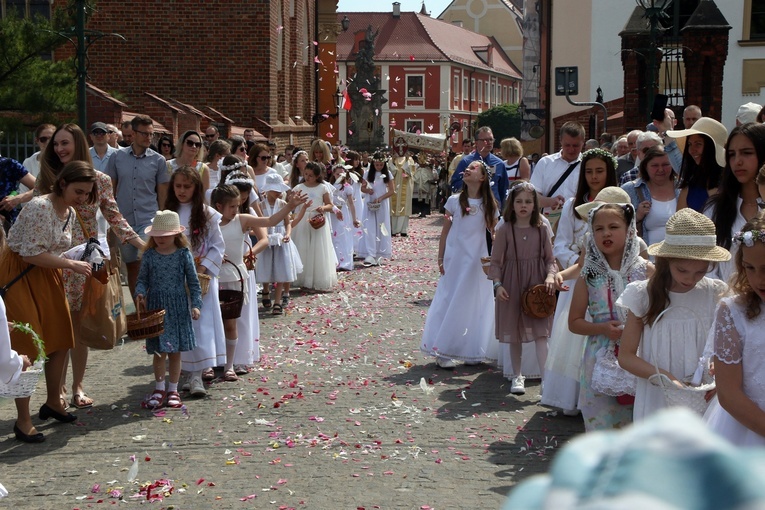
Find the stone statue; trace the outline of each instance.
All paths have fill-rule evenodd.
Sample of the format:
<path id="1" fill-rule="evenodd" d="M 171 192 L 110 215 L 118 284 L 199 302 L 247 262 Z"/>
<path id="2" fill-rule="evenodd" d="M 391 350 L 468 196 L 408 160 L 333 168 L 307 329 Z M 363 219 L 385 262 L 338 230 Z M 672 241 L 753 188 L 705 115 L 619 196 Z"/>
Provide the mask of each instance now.
<path id="1" fill-rule="evenodd" d="M 358 52 L 355 59 L 356 74 L 350 79 L 347 88 L 351 103 L 351 121 L 349 126 L 348 145 L 351 149 L 371 151 L 383 145 L 385 130 L 381 123 L 381 107 L 388 101 L 384 96 L 386 91 L 380 89 L 381 79 L 376 73 L 376 66 L 374 60 L 375 40 L 379 33 L 379 29 L 375 31 L 370 24 L 366 30 L 364 39 L 359 46 Z"/>

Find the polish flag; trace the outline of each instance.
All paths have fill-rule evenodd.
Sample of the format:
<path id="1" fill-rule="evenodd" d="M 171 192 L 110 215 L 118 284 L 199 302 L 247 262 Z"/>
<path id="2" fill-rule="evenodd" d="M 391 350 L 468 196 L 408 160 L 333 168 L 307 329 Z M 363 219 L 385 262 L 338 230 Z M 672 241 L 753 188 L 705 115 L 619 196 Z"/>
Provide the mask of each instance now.
<path id="1" fill-rule="evenodd" d="M 347 111 L 350 111 L 352 107 L 352 104 L 346 87 L 343 92 L 342 108 Z"/>

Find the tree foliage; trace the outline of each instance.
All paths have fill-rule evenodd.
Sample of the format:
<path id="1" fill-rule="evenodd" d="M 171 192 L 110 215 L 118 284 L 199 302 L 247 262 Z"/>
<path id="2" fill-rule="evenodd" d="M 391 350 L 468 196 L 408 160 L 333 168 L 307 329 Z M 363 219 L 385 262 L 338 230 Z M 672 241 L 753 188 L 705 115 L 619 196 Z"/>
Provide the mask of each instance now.
<path id="1" fill-rule="evenodd" d="M 491 108 L 478 115 L 475 122 L 475 128 L 486 126 L 491 127 L 494 137 L 496 146 L 503 138 L 514 137 L 520 139 L 521 129 L 521 112 L 518 104 L 505 103 Z"/>
<path id="2" fill-rule="evenodd" d="M 38 114 L 62 111 L 73 111 L 76 107 L 76 77 L 71 59 L 54 63 L 50 58 L 55 48 L 68 42 L 58 33 L 69 30 L 73 25 L 72 10 L 64 8 L 53 8 L 51 21 L 39 15 L 34 18 L 24 18 L 13 9 L 8 9 L 5 17 L 0 22 L 0 110 L 15 110 Z"/>

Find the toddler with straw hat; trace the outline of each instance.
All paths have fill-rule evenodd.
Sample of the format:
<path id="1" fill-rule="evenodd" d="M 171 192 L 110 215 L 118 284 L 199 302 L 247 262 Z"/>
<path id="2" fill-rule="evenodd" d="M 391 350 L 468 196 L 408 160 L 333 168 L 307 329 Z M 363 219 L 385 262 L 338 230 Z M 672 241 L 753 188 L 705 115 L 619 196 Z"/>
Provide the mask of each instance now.
<path id="1" fill-rule="evenodd" d="M 711 327 L 716 305 L 727 288 L 725 283 L 705 276 L 713 263 L 728 261 L 731 256 L 727 250 L 716 245 L 716 227 L 709 218 L 687 207 L 675 213 L 667 222 L 665 240 L 649 246 L 648 253 L 655 257 L 655 270 L 648 280 L 630 283 L 616 303 L 628 310 L 625 327 L 622 335 L 618 359 L 621 367 L 637 376 L 637 382 L 633 417 L 636 422 L 667 406 L 662 388 L 651 383 L 648 379 L 658 371 L 678 386 L 699 386 L 708 376 L 708 361 L 704 356 L 707 337 Z"/>

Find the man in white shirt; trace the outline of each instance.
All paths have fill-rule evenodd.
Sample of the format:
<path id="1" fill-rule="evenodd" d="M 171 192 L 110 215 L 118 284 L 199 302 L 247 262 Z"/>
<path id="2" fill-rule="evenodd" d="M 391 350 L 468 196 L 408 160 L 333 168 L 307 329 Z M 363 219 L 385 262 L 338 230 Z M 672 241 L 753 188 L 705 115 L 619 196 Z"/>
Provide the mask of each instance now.
<path id="1" fill-rule="evenodd" d="M 40 171 L 40 158 L 56 129 L 55 125 L 49 124 L 42 124 L 36 128 L 34 140 L 40 150 L 24 160 L 22 164 L 30 174 L 37 178 Z M 22 194 L 30 190 L 22 184 L 19 187 L 19 193 Z"/>
<path id="2" fill-rule="evenodd" d="M 108 126 L 104 123 L 100 122 L 96 122 L 92 124 L 89 137 L 94 145 L 89 149 L 94 168 L 99 171 L 104 171 L 111 155 L 117 150 L 109 145 L 108 140 Z"/>
<path id="3" fill-rule="evenodd" d="M 565 122 L 560 130 L 561 151 L 541 158 L 535 167 L 531 180 L 538 193 L 540 207 L 557 210 L 564 204 L 566 200 L 575 196 L 579 178 L 581 155 L 585 140 L 585 130 L 581 124 L 574 122 Z"/>

